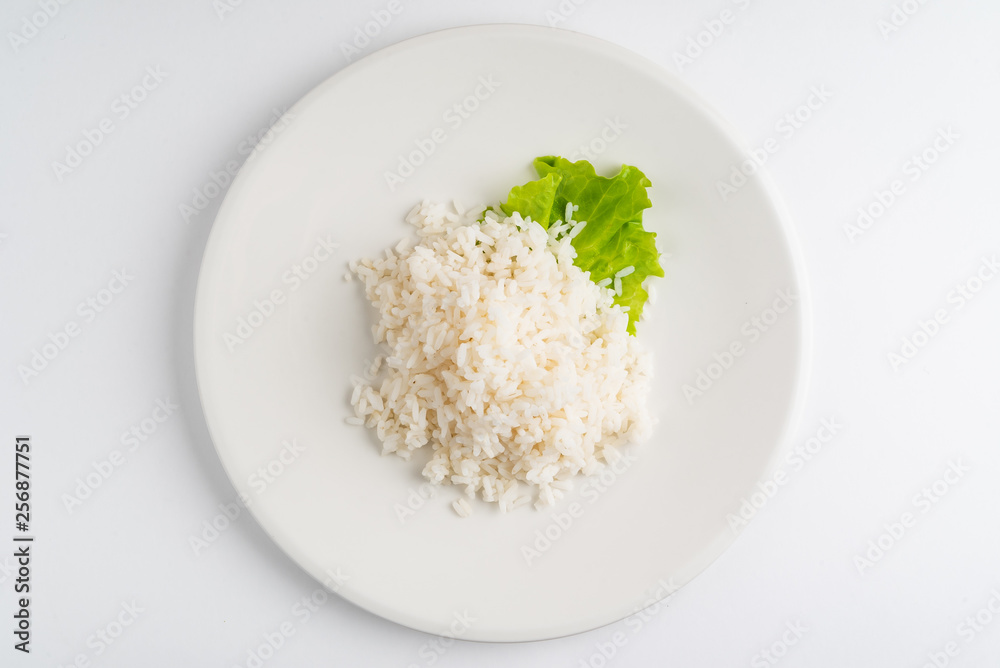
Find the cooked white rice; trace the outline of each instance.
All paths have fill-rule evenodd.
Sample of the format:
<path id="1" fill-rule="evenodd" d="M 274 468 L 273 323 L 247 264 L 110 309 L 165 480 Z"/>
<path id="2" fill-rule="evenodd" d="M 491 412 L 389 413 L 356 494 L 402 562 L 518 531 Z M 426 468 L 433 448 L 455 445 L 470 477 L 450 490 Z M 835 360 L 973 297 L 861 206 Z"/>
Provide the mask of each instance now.
<path id="1" fill-rule="evenodd" d="M 385 344 L 388 353 L 366 368 L 366 378 L 354 376 L 352 400 L 356 417 L 375 430 L 385 453 L 394 453 L 408 459 L 413 451 L 429 444 L 434 452 L 422 473 L 431 483 L 464 485 L 465 495 L 497 503 L 504 512 L 533 500 L 537 508 L 554 504 L 572 485 L 572 476 L 593 474 L 619 456 L 617 448 L 625 442 L 646 440 L 652 427 L 645 403 L 650 385 L 650 360 L 637 338 L 627 333 L 628 314 L 612 302 L 626 270 L 600 288 L 573 263 L 575 253 L 564 225 L 553 225 L 548 231 L 516 214 L 504 222 L 489 210 L 482 225 L 476 222 L 485 208 L 424 202 L 412 210 L 406 220 L 417 228 L 419 241 L 405 240 L 379 258 L 351 262 L 351 269 L 363 280 L 367 297 L 380 312 L 373 330 L 376 343 Z M 463 517 L 472 510 L 465 501 L 453 507 Z"/>

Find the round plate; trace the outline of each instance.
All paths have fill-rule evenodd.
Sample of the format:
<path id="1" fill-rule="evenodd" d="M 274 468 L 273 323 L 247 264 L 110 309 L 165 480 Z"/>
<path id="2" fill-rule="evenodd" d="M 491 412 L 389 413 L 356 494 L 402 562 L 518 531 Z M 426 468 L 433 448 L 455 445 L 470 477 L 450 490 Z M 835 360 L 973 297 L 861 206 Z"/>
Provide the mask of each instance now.
<path id="1" fill-rule="evenodd" d="M 494 25 L 453 29 L 418 37 L 375 53 L 328 79 L 292 108 L 242 169 L 217 216 L 204 257 L 196 296 L 195 355 L 201 400 L 214 443 L 231 480 L 261 525 L 294 561 L 350 601 L 382 617 L 427 632 L 488 641 L 530 641 L 585 631 L 623 618 L 689 581 L 736 539 L 732 518 L 773 466 L 802 394 L 806 342 L 801 276 L 786 220 L 770 186 L 757 174 L 723 200 L 716 184 L 746 157 L 724 123 L 696 96 L 661 68 L 615 45 L 567 31 L 525 26 Z M 644 225 L 657 233 L 667 278 L 650 280 L 659 294 L 638 334 L 654 355 L 655 377 L 649 407 L 659 420 L 651 442 L 629 448 L 626 463 L 594 480 L 583 480 L 556 508 L 539 512 L 529 506 L 502 515 L 495 505 L 476 501 L 472 518 L 460 519 L 449 506 L 459 488 L 441 488 L 429 499 L 418 462 L 380 456 L 375 436 L 349 423 L 350 374 L 360 374 L 376 353 L 371 337 L 372 313 L 357 282 L 344 281 L 347 260 L 376 255 L 410 232 L 402 218 L 420 199 L 494 203 L 514 185 L 533 179 L 532 158 L 551 154 L 590 159 L 604 175 L 627 163 L 640 167 L 653 182 Z"/>

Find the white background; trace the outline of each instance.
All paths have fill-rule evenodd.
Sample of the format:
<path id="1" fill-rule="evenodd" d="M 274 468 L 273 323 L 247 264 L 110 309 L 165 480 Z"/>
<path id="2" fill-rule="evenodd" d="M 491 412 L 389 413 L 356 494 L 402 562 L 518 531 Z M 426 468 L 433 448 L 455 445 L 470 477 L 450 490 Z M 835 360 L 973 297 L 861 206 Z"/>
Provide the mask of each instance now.
<path id="1" fill-rule="evenodd" d="M 181 211 L 228 161 L 245 159 L 245 141 L 316 85 L 348 64 L 344 50 L 386 2 L 245 1 L 232 8 L 208 1 L 160 3 L 79 2 L 62 5 L 10 0 L 0 10 L 0 418 L 3 527 L 12 522 L 13 441 L 19 433 L 33 437 L 32 653 L 13 651 L 13 558 L 0 550 L 0 666 L 137 665 L 246 666 L 268 633 L 291 621 L 295 631 L 263 666 L 851 666 L 996 665 L 1000 646 L 1000 581 L 1000 417 L 999 280 L 977 281 L 1000 250 L 996 200 L 1000 144 L 1000 6 L 986 2 L 779 2 L 764 0 L 668 3 L 639 2 L 408 2 L 358 55 L 439 28 L 491 22 L 554 24 L 622 44 L 679 75 L 737 127 L 750 147 L 778 140 L 767 165 L 792 215 L 806 260 L 814 321 L 814 372 L 796 443 L 803 444 L 826 417 L 844 427 L 762 507 L 731 549 L 654 614 L 565 639 L 516 646 L 457 642 L 443 650 L 434 638 L 381 620 L 333 596 L 305 621 L 292 608 L 317 588 L 244 513 L 201 550 L 190 545 L 234 494 L 209 442 L 194 383 L 191 338 L 193 298 L 199 262 L 221 194 L 186 221 Z M 114 128 L 70 173 L 57 174 L 53 166 L 106 117 Z M 152 414 L 158 398 L 180 407 L 131 452 L 120 435 Z M 88 497 L 68 510 L 65 499 L 117 449 L 125 460 Z M 97 295 L 121 269 L 135 278 L 92 321 L 78 305 Z M 33 355 L 73 321 L 81 330 L 35 375 L 29 374 Z M 148 66 L 164 77 L 125 118 L 113 101 L 142 83 Z M 860 235 L 847 229 L 896 180 L 901 193 Z M 142 610 L 109 646 L 97 639 L 125 606 Z M 799 109 L 820 86 L 831 94 L 816 110 Z M 797 110 L 803 120 L 791 136 L 777 124 Z M 916 336 L 919 349 L 902 352 L 923 321 L 934 337 Z M 729 23 L 716 36 L 708 30 L 724 9 Z M 911 160 L 926 150 L 934 162 L 921 171 Z M 926 325 L 940 308 L 943 324 Z"/>

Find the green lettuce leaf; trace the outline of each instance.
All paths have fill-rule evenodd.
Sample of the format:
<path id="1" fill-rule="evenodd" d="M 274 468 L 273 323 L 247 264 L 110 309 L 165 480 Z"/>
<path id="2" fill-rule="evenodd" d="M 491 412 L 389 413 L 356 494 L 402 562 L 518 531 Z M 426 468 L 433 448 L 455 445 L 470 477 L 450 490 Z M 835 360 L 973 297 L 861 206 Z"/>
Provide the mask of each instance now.
<path id="1" fill-rule="evenodd" d="M 597 175 L 593 166 L 586 159 L 574 163 L 560 157 L 546 156 L 537 158 L 533 164 L 541 179 L 513 188 L 501 209 L 508 217 L 515 211 L 547 228 L 564 218 L 567 204 L 571 202 L 577 208 L 572 216 L 573 222 L 586 221 L 586 225 L 571 241 L 577 252 L 575 264 L 583 270 L 590 272 L 590 278 L 596 283 L 609 278 L 629 266 L 635 267 L 634 272 L 622 278 L 622 294 L 615 297 L 615 303 L 629 307 L 628 331 L 633 335 L 648 295 L 642 285 L 647 276 L 664 276 L 655 242 L 655 234 L 642 228 L 642 212 L 652 205 L 645 192 L 652 184 L 639 169 L 624 164 L 617 175 L 609 178 Z"/>
<path id="2" fill-rule="evenodd" d="M 551 218 L 554 210 L 554 200 L 561 178 L 560 174 L 552 173 L 539 180 L 528 183 L 522 186 L 516 186 L 511 190 L 506 203 L 501 205 L 502 211 L 508 216 L 512 215 L 515 211 L 520 213 L 523 219 L 529 217 L 546 229 L 557 219 Z"/>

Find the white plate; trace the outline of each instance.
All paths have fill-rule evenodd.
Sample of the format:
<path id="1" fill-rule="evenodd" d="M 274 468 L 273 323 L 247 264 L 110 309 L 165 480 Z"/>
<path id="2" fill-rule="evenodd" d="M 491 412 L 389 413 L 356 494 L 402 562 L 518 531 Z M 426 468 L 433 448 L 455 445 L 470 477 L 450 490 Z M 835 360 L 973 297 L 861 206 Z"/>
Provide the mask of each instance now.
<path id="1" fill-rule="evenodd" d="M 365 58 L 324 82 L 290 110 L 287 124 L 242 168 L 217 217 L 203 260 L 196 301 L 195 340 L 197 374 L 204 411 L 218 454 L 258 521 L 291 558 L 322 582 L 334 571 L 346 576 L 338 594 L 375 614 L 416 629 L 477 640 L 516 641 L 551 638 L 594 628 L 624 617 L 695 576 L 736 538 L 727 521 L 774 463 L 803 391 L 806 320 L 801 301 L 780 315 L 766 312 L 781 289 L 801 298 L 803 283 L 785 218 L 768 183 L 756 176 L 723 203 L 715 187 L 744 156 L 725 124 L 696 96 L 661 68 L 615 45 L 570 32 L 537 27 L 496 25 L 445 30 L 406 41 Z M 666 278 L 655 281 L 659 296 L 639 334 L 655 355 L 655 385 L 650 404 L 660 421 L 652 441 L 631 450 L 638 460 L 605 488 L 586 483 L 553 511 L 500 514 L 495 505 L 476 502 L 472 518 L 460 520 L 449 507 L 459 490 L 447 487 L 419 506 L 420 463 L 380 456 L 373 434 L 347 424 L 350 376 L 376 354 L 370 336 L 371 314 L 357 283 L 344 282 L 347 260 L 378 253 L 409 232 L 401 218 L 420 198 L 496 202 L 513 186 L 535 178 L 530 161 L 541 154 L 573 155 L 590 144 L 599 173 L 612 173 L 623 163 L 637 165 L 651 178 L 653 207 L 643 219 L 667 257 Z M 386 178 L 410 153 L 420 165 L 392 191 Z M 681 388 L 696 384 L 699 368 L 717 377 L 704 395 L 687 400 Z M 735 341 L 746 351 L 727 368 L 708 366 Z M 235 338 L 242 317 L 253 334 L 236 345 Z M 331 257 L 317 240 L 326 238 L 341 245 Z M 761 314 L 772 323 L 764 333 L 750 319 Z M 476 620 L 467 628 L 454 620 L 464 613 Z M 400 519 L 409 499 L 418 512 Z M 539 552 L 530 565 L 524 545 Z M 271 466 L 272 482 L 257 472 Z"/>

